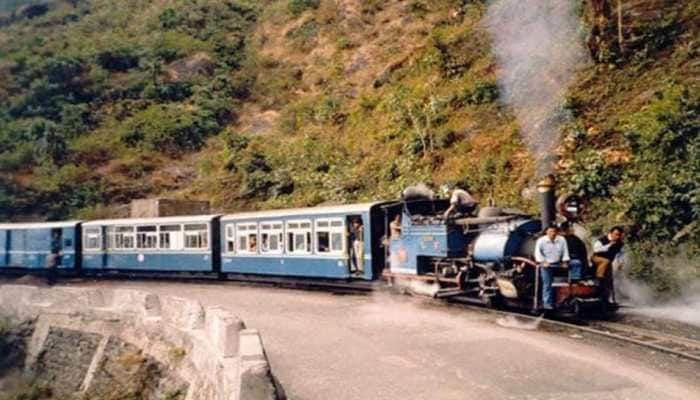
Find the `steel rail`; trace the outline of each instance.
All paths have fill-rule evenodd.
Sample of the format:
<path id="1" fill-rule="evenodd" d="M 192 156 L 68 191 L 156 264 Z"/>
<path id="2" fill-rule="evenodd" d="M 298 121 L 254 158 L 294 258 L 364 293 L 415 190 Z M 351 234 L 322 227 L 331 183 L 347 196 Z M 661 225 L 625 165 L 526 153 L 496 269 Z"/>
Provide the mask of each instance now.
<path id="1" fill-rule="evenodd" d="M 700 362 L 700 341 L 627 325 L 603 321 L 594 322 L 591 326 L 584 326 L 553 319 L 543 318 L 541 323 L 553 326 L 575 330 L 645 347 L 694 361 Z M 540 317 L 511 311 L 491 309 L 476 305 L 472 302 L 466 302 L 462 299 L 457 298 L 449 301 L 464 308 L 473 309 L 495 314 L 535 320 Z M 673 343 L 673 347 L 666 344 Z"/>

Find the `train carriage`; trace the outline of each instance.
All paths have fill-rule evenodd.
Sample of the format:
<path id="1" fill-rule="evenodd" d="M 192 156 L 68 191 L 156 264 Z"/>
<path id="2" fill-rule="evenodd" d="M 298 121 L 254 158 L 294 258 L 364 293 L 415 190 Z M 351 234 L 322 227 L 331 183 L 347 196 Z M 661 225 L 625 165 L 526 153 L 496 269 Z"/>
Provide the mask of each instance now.
<path id="1" fill-rule="evenodd" d="M 46 267 L 48 257 L 52 254 L 56 255 L 56 265 L 58 269 L 78 271 L 80 261 L 80 221 L 66 221 L 64 222 L 30 223 L 20 223 L 0 224 L 0 269 L 42 269 Z"/>
<path id="2" fill-rule="evenodd" d="M 104 271 L 180 272 L 218 272 L 219 258 L 219 233 L 218 216 L 214 215 L 200 216 L 162 217 L 158 218 L 102 220 L 88 222 L 83 224 L 83 269 L 86 273 Z"/>
<path id="3" fill-rule="evenodd" d="M 372 280 L 380 275 L 384 262 L 384 253 L 381 246 L 381 238 L 384 233 L 382 203 L 362 204 L 254 212 L 227 215 L 221 218 L 221 272 L 227 274 L 242 274 L 333 279 L 349 279 Z M 351 225 L 354 220 L 362 221 L 364 236 L 364 255 L 362 261 L 364 274 L 351 274 L 351 263 L 354 256 L 349 235 Z"/>

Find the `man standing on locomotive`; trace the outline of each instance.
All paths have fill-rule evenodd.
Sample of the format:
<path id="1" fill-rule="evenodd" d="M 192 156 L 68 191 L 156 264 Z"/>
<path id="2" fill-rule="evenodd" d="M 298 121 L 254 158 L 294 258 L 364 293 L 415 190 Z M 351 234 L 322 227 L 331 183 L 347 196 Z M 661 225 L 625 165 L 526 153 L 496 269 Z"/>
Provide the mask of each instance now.
<path id="1" fill-rule="evenodd" d="M 560 267 L 567 268 L 570 258 L 567 243 L 564 237 L 558 235 L 558 229 L 555 223 L 546 228 L 545 235 L 538 239 L 535 246 L 535 259 L 538 264 L 541 278 L 543 308 L 546 310 L 553 310 L 555 293 L 552 288 L 554 269 Z"/>
<path id="2" fill-rule="evenodd" d="M 612 281 L 612 266 L 614 262 L 620 262 L 624 254 L 623 249 L 624 244 L 623 240 L 624 234 L 624 229 L 619 226 L 612 227 L 608 234 L 600 238 L 594 242 L 593 253 L 591 260 L 595 268 L 596 277 L 601 285 L 603 292 L 603 300 L 608 301 L 613 292 Z"/>
<path id="3" fill-rule="evenodd" d="M 453 212 L 460 213 L 464 215 L 470 215 L 476 208 L 478 204 L 471 194 L 466 190 L 458 188 L 453 188 L 450 199 L 450 204 L 449 208 L 445 211 L 444 215 L 444 219 L 448 219 Z"/>

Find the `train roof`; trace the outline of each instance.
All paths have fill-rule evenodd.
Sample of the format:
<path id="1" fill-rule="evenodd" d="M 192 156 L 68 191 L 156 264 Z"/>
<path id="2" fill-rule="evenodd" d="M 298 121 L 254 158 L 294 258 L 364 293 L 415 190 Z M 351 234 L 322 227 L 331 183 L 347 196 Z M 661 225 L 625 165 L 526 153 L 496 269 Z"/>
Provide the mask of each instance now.
<path id="1" fill-rule="evenodd" d="M 176 223 L 199 222 L 210 221 L 219 216 L 218 214 L 211 214 L 213 215 L 179 216 L 146 218 L 130 218 L 116 219 L 96 220 L 83 223 L 82 226 L 93 226 L 116 225 L 136 225 L 153 224 Z"/>
<path id="2" fill-rule="evenodd" d="M 224 221 L 241 220 L 261 218 L 267 218 L 295 216 L 317 215 L 332 214 L 365 212 L 378 205 L 385 204 L 385 202 L 371 202 L 345 205 L 323 206 L 302 208 L 284 209 L 260 211 L 238 213 L 225 215 L 220 219 Z"/>
<path id="3" fill-rule="evenodd" d="M 70 221 L 41 222 L 12 223 L 0 223 L 0 229 L 37 229 L 60 228 L 73 227 L 83 222 L 79 220 L 72 220 Z"/>

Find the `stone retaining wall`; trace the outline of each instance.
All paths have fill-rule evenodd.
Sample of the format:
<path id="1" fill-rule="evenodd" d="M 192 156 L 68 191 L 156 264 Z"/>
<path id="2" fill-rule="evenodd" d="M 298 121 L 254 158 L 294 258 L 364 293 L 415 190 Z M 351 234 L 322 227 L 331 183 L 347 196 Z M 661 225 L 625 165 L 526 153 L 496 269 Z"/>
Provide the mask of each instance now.
<path id="1" fill-rule="evenodd" d="M 156 399 L 162 397 L 164 389 L 180 391 L 181 397 L 171 394 L 170 398 L 182 398 L 186 400 L 277 399 L 283 396 L 275 385 L 260 336 L 255 329 L 246 329 L 243 321 L 220 307 L 203 308 L 200 303 L 183 298 L 170 296 L 160 296 L 141 290 L 73 288 L 60 287 L 46 288 L 18 285 L 0 285 L 0 315 L 20 321 L 34 321 L 34 330 L 27 346 L 25 369 L 37 376 L 49 377 L 54 375 L 59 383 L 65 376 L 66 391 L 75 390 L 80 393 L 100 395 L 98 388 L 105 384 L 103 376 L 114 376 L 114 370 L 127 368 L 130 357 L 135 358 L 139 367 L 151 362 L 164 368 L 145 386 Z M 48 366 L 63 371 L 54 371 L 50 374 L 39 372 Z M 50 354 L 77 347 L 72 354 Z M 134 382 L 123 382 L 130 388 Z"/>

